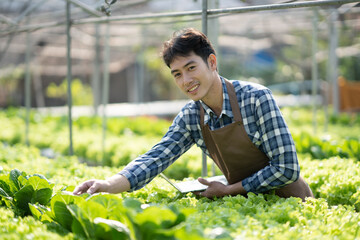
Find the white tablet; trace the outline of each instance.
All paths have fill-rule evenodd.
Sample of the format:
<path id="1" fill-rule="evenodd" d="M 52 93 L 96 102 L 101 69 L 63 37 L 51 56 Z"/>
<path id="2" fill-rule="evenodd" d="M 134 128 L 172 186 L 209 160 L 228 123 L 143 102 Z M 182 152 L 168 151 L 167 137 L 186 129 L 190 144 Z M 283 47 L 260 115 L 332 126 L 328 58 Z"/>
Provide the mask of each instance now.
<path id="1" fill-rule="evenodd" d="M 208 186 L 202 184 L 197 180 L 184 181 L 176 183 L 167 178 L 164 174 L 161 173 L 160 176 L 162 177 L 168 182 L 175 188 L 182 193 L 185 193 L 197 191 L 204 191 Z M 226 185 L 228 185 L 228 183 L 224 175 L 219 175 L 221 176 L 215 176 L 207 178 L 206 179 L 211 182 L 212 181 L 217 181 L 222 183 Z"/>

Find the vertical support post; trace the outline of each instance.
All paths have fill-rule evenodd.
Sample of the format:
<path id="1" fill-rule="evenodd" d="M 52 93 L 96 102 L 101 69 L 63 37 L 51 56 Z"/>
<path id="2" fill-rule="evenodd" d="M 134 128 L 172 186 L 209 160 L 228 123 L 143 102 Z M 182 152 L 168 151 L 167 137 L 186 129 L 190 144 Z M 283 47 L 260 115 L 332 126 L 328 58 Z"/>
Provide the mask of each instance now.
<path id="1" fill-rule="evenodd" d="M 208 5 L 207 0 L 202 0 L 202 31 L 206 36 L 208 32 L 207 29 L 208 31 L 208 13 L 207 15 Z"/>
<path id="2" fill-rule="evenodd" d="M 72 93 L 71 89 L 72 75 L 72 70 L 71 63 L 72 65 L 71 58 L 71 32 L 70 34 L 71 26 L 71 5 L 69 1 L 66 1 L 66 12 L 67 22 L 66 26 L 67 40 L 67 85 L 68 105 L 68 114 L 69 134 L 69 155 L 73 155 L 72 125 Z"/>
<path id="3" fill-rule="evenodd" d="M 208 36 L 211 41 L 214 48 L 217 54 L 217 59 L 219 60 L 218 44 L 219 30 L 219 21 L 218 17 L 214 17 L 216 18 L 210 18 L 208 19 L 208 23 L 211 27 L 212 28 L 208 29 Z M 208 8 L 211 9 L 219 9 L 219 0 L 208 0 Z M 219 65 L 218 67 L 218 72 L 219 70 Z"/>
<path id="4" fill-rule="evenodd" d="M 146 47 L 145 46 L 147 37 L 147 33 L 145 28 L 142 25 L 141 30 L 141 46 L 137 55 L 137 67 L 138 65 L 137 74 L 137 87 L 136 91 L 137 93 L 137 97 L 136 102 L 140 103 L 144 102 L 144 92 L 145 72 L 145 62 L 144 64 L 145 51 Z"/>
<path id="5" fill-rule="evenodd" d="M 208 24 L 207 24 L 208 19 L 207 12 L 208 7 L 207 6 L 207 0 L 202 0 L 202 31 L 206 36 L 207 34 Z M 202 153 L 202 177 L 206 177 L 207 175 L 207 158 L 205 153 Z"/>
<path id="6" fill-rule="evenodd" d="M 106 149 L 105 151 L 106 143 L 106 138 L 107 120 L 106 107 L 108 103 L 109 95 L 109 68 L 110 48 L 109 42 L 110 26 L 108 22 L 106 26 L 105 40 L 104 57 L 103 77 L 103 81 L 102 106 L 103 106 L 102 111 L 103 109 L 102 116 L 103 128 L 102 133 L 103 131 L 102 138 L 102 164 L 105 165 L 106 163 Z"/>
<path id="7" fill-rule="evenodd" d="M 30 32 L 26 32 L 26 41 L 27 45 L 26 50 L 26 57 L 25 55 L 26 61 L 26 65 L 25 84 L 25 99 L 26 113 L 26 117 L 25 122 L 26 120 L 25 137 L 25 142 L 28 147 L 30 145 L 29 138 L 29 126 L 30 118 L 31 98 L 31 82 L 30 63 L 30 44 L 31 46 Z"/>
<path id="8" fill-rule="evenodd" d="M 218 48 L 219 27 L 219 20 L 216 16 L 216 18 L 212 18 L 208 19 L 208 23 L 211 27 L 208 31 L 208 36 L 213 45 L 214 48 L 216 53 L 218 63 L 220 62 L 220 56 Z M 206 6 L 210 9 L 218 9 L 219 7 L 219 0 L 209 0 L 208 2 L 208 6 Z M 216 174 L 216 166 L 214 162 L 212 162 L 211 167 L 212 176 L 215 176 Z M 219 71 L 220 69 L 218 64 L 217 69 L 219 73 Z"/>
<path id="9" fill-rule="evenodd" d="M 92 84 L 93 100 L 94 116 L 98 115 L 98 109 L 100 102 L 100 92 L 99 88 L 100 76 L 100 28 L 99 24 L 95 24 L 95 37 L 94 56 L 93 67 Z"/>
<path id="10" fill-rule="evenodd" d="M 336 116 L 339 112 L 339 98 L 338 77 L 338 61 L 337 57 L 336 50 L 338 46 L 338 33 L 336 27 L 336 22 L 338 18 L 338 12 L 337 8 L 334 7 L 331 11 L 329 22 L 329 32 L 330 36 L 329 37 L 330 41 L 329 46 L 329 79 L 332 83 L 332 88 L 333 110 Z"/>
<path id="11" fill-rule="evenodd" d="M 313 10 L 313 18 L 312 25 L 313 23 L 312 36 L 312 91 L 313 111 L 313 132 L 316 133 L 317 131 L 317 113 L 316 98 L 318 90 L 317 88 L 318 86 L 318 68 L 316 54 L 317 56 L 318 46 L 318 9 L 316 6 Z"/>

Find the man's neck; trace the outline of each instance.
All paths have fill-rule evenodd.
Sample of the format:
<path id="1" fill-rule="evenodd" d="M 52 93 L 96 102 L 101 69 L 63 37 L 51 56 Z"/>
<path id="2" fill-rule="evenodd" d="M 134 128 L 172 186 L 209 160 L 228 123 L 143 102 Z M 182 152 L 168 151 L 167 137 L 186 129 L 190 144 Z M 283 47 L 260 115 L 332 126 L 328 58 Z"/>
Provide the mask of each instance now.
<path id="1" fill-rule="evenodd" d="M 206 105 L 212 109 L 215 114 L 219 117 L 222 111 L 223 99 L 223 95 L 222 82 L 219 75 L 217 75 L 217 80 L 215 81 L 210 93 L 206 98 L 202 99 L 202 100 Z"/>

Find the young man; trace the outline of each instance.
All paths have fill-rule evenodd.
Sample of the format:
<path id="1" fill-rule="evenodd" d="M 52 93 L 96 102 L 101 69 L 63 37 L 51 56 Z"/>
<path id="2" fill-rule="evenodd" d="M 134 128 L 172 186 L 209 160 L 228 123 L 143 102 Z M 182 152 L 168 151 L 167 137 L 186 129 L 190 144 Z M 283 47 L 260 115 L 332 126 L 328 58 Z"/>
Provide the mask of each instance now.
<path id="1" fill-rule="evenodd" d="M 74 194 L 102 192 L 116 193 L 140 189 L 163 171 L 192 146 L 196 144 L 208 155 L 212 158 L 230 183 L 226 186 L 219 182 L 209 182 L 201 177 L 197 180 L 208 187 L 204 192 L 196 194 L 209 198 L 240 194 L 245 195 L 249 192 L 261 193 L 274 190 L 277 195 L 284 197 L 294 196 L 304 199 L 313 196 L 311 190 L 299 174 L 300 170 L 293 140 L 279 109 L 274 100 L 270 90 L 260 85 L 239 81 L 229 81 L 220 76 L 217 71 L 217 60 L 214 49 L 205 35 L 198 31 L 190 28 L 175 34 L 172 39 L 164 43 L 163 58 L 165 62 L 170 69 L 176 84 L 192 101 L 185 106 L 174 120 L 168 131 L 159 143 L 146 153 L 129 163 L 122 171 L 106 180 L 89 180 L 76 187 Z"/>

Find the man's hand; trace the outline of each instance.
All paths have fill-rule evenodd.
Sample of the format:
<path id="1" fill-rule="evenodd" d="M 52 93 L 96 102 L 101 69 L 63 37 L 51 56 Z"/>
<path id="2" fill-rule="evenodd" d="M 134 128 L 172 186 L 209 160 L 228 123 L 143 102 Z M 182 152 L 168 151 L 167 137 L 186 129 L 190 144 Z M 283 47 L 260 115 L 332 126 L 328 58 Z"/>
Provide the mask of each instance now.
<path id="1" fill-rule="evenodd" d="M 222 183 L 217 181 L 213 181 L 211 182 L 203 178 L 198 178 L 198 181 L 202 184 L 208 186 L 208 187 L 205 191 L 201 192 L 194 192 L 196 195 L 209 198 L 220 197 L 231 195 L 233 196 L 239 194 L 245 195 L 246 193 L 245 189 L 243 187 L 241 182 L 236 183 L 231 185 L 225 185 Z"/>
<path id="2" fill-rule="evenodd" d="M 130 190 L 130 184 L 128 180 L 124 176 L 120 175 L 115 175 L 105 180 L 98 180 L 94 179 L 83 182 L 74 189 L 73 194 L 78 195 L 85 193 L 92 194 L 100 192 L 117 193 L 119 193 Z"/>
<path id="3" fill-rule="evenodd" d="M 211 181 L 211 182 L 203 178 L 198 178 L 198 181 L 202 184 L 208 186 L 208 187 L 205 191 L 201 192 L 193 192 L 197 195 L 204 197 L 211 198 L 218 197 L 222 197 L 230 194 L 226 191 L 227 187 L 227 186 L 220 182 L 216 181 Z"/>
<path id="4" fill-rule="evenodd" d="M 108 181 L 104 180 L 99 180 L 93 179 L 84 182 L 76 187 L 73 192 L 73 194 L 78 195 L 85 193 L 92 194 L 99 192 L 108 192 L 109 186 L 110 185 Z"/>

